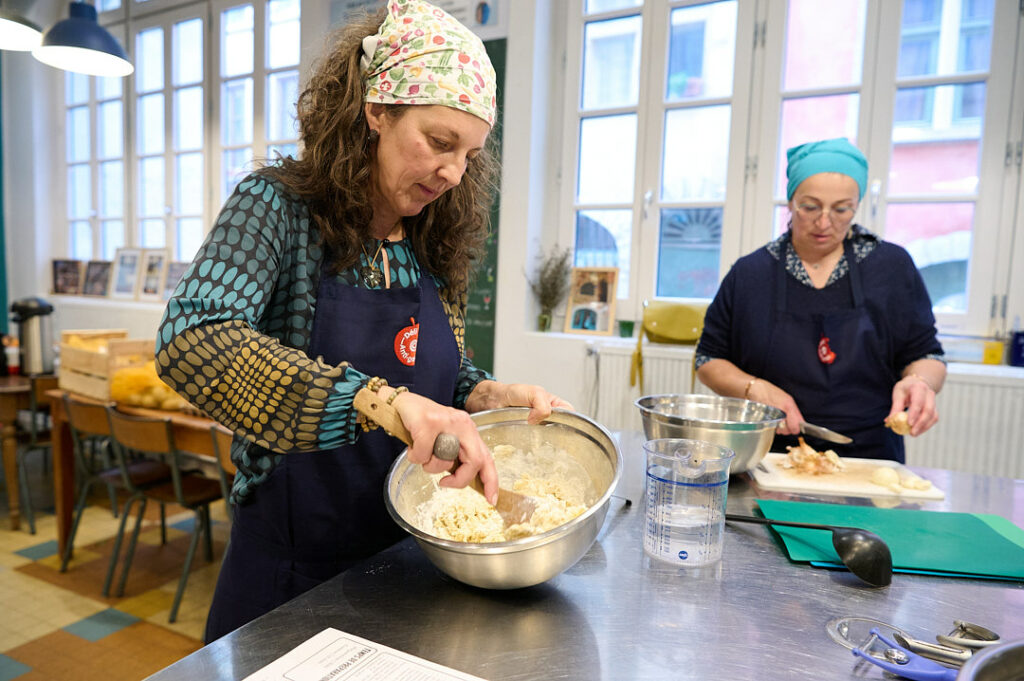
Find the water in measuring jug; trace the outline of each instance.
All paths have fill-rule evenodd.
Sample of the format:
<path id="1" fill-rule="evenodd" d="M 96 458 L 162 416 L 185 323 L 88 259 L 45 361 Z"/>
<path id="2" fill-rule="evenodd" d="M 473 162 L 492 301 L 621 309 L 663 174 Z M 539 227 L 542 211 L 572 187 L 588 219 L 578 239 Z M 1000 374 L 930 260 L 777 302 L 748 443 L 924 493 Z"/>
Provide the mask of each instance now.
<path id="1" fill-rule="evenodd" d="M 682 566 L 704 566 L 721 560 L 724 529 L 724 518 L 728 485 L 729 464 L 734 456 L 733 450 L 709 443 L 682 439 L 649 440 L 644 446 L 647 462 L 644 549 L 647 554 L 656 559 Z"/>

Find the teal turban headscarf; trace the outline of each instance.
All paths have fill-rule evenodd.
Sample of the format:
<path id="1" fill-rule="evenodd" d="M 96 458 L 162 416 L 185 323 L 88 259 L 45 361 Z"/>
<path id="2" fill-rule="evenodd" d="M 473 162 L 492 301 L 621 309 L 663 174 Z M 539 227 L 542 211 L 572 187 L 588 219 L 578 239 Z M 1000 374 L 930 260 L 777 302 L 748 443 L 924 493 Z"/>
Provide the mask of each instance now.
<path id="1" fill-rule="evenodd" d="M 862 199 L 866 191 L 868 166 L 866 156 L 845 138 L 837 138 L 828 140 L 806 143 L 787 150 L 787 199 L 791 199 L 800 183 L 812 175 L 825 172 L 836 172 L 849 176 L 857 182 Z"/>

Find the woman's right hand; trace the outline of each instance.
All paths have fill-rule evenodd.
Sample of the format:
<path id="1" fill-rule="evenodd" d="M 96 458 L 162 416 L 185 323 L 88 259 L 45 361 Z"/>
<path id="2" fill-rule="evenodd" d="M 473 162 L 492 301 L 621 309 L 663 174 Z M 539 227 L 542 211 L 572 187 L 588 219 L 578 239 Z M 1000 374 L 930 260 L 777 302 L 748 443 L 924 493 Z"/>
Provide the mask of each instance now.
<path id="1" fill-rule="evenodd" d="M 780 423 L 776 430 L 777 435 L 800 435 L 800 424 L 804 421 L 796 402 L 790 394 L 766 380 L 757 378 L 748 391 L 747 399 L 779 408 L 785 413 L 785 420 Z"/>
<path id="2" fill-rule="evenodd" d="M 442 478 L 438 484 L 444 487 L 465 488 L 478 474 L 483 484 L 485 496 L 492 505 L 497 501 L 498 477 L 492 455 L 480 436 L 475 424 L 467 412 L 442 405 L 423 396 L 410 392 L 403 392 L 393 399 L 392 403 L 412 437 L 413 444 L 409 448 L 408 457 L 411 462 L 422 465 L 427 473 L 440 473 L 450 470 L 452 462 L 433 456 L 433 445 L 436 437 L 442 433 L 448 433 L 456 436 L 460 444 L 458 458 L 460 465 L 449 475 Z M 394 389 L 382 390 L 378 395 L 385 400 Z"/>

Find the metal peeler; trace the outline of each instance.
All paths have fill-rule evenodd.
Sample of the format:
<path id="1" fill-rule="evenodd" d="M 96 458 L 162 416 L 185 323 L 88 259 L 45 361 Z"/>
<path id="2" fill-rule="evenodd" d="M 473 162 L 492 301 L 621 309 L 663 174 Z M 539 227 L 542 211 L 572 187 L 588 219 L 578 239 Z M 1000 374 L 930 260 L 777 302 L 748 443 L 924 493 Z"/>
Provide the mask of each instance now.
<path id="1" fill-rule="evenodd" d="M 836 642 L 851 650 L 854 655 L 889 672 L 918 681 L 954 681 L 961 666 L 979 649 L 999 643 L 1001 639 L 996 633 L 978 625 L 956 620 L 952 631 L 944 636 L 937 636 L 938 644 L 931 643 L 913 638 L 901 630 L 885 623 L 867 618 L 834 618 L 826 627 L 829 636 Z M 861 645 L 855 645 L 850 639 L 851 625 L 871 625 L 870 636 Z"/>

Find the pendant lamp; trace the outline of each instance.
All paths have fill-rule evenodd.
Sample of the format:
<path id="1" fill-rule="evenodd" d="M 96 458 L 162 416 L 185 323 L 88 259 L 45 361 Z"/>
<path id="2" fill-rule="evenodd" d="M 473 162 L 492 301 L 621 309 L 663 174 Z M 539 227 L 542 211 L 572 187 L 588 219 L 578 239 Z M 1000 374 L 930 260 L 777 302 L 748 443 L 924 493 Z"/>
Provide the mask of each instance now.
<path id="1" fill-rule="evenodd" d="M 30 51 L 40 44 L 42 33 L 40 27 L 22 16 L 5 10 L 0 9 L 0 49 L 19 51 Z"/>
<path id="2" fill-rule="evenodd" d="M 77 0 L 69 4 L 69 17 L 58 22 L 48 29 L 43 35 L 41 44 L 32 51 L 33 56 L 38 60 L 51 66 L 73 72 L 96 76 L 111 77 L 123 77 L 132 73 L 135 69 L 117 40 L 105 29 L 98 24 L 96 7 Z"/>

